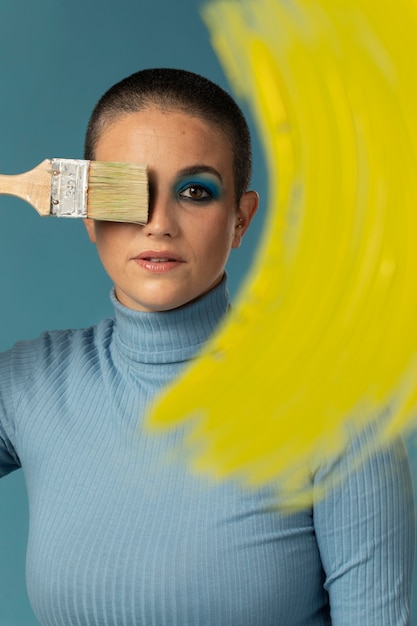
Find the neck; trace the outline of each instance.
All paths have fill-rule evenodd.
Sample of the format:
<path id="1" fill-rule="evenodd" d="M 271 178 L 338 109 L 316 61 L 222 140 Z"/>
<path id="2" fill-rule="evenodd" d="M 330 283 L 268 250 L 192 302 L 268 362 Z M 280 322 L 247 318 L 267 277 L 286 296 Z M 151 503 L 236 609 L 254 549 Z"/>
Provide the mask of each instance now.
<path id="1" fill-rule="evenodd" d="M 196 355 L 214 332 L 226 314 L 229 304 L 227 285 L 227 279 L 225 276 L 220 284 L 199 298 L 181 307 L 165 312 L 143 312 L 130 309 L 122 305 L 116 298 L 113 291 L 111 296 L 115 310 L 116 328 L 118 345 L 120 350 L 131 359 L 142 362 L 153 363 L 185 361 Z"/>

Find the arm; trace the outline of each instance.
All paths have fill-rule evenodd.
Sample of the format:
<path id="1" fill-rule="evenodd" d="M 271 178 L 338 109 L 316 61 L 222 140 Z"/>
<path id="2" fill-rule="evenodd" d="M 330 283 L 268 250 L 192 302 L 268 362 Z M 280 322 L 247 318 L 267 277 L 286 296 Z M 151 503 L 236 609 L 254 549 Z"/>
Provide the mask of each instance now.
<path id="1" fill-rule="evenodd" d="M 330 489 L 325 497 L 316 502 L 314 512 L 314 521 L 318 543 L 326 576 L 325 587 L 329 594 L 333 626 L 404 626 L 410 624 L 410 612 L 415 533 L 414 502 L 411 476 L 405 447 L 402 442 L 397 440 L 389 447 L 381 450 L 363 462 L 359 468 L 353 467 L 358 458 L 356 445 L 334 464 L 323 468 L 316 475 L 317 480 L 329 480 Z M 367 443 L 365 436 L 359 447 Z M 367 433 L 368 443 L 371 435 Z"/>
<path id="2" fill-rule="evenodd" d="M 17 421 L 16 408 L 22 393 L 30 380 L 31 375 L 35 369 L 38 356 L 38 350 L 35 342 L 22 342 L 17 344 L 10 350 L 0 354 L 0 477 L 5 475 L 20 467 L 20 462 L 17 450 Z"/>
<path id="3" fill-rule="evenodd" d="M 13 416 L 10 382 L 10 365 L 6 353 L 0 356 L 0 477 L 5 475 L 19 467 L 19 461 L 12 441 L 14 438 Z"/>

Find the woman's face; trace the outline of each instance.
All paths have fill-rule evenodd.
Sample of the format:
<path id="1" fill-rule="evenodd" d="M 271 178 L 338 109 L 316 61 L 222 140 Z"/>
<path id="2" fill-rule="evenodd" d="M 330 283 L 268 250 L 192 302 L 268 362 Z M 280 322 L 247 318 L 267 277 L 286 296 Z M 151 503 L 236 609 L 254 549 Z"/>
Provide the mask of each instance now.
<path id="1" fill-rule="evenodd" d="M 102 263 L 115 285 L 115 292 L 119 301 L 127 307 L 142 311 L 163 311 L 179 307 L 207 292 L 220 282 L 230 250 L 239 246 L 242 237 L 257 207 L 257 193 L 251 192 L 245 193 L 237 207 L 235 202 L 232 151 L 226 136 L 220 130 L 198 118 L 179 111 L 168 112 L 152 107 L 138 112 L 122 114 L 104 131 L 96 146 L 95 159 L 101 161 L 138 162 L 148 165 L 150 188 L 150 215 L 147 225 L 86 220 L 89 237 L 97 246 Z"/>

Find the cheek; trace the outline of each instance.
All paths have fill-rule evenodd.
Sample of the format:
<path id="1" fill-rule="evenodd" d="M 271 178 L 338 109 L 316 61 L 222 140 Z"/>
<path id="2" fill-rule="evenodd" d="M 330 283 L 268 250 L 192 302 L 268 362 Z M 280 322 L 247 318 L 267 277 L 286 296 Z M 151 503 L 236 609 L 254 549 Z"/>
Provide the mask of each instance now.
<path id="1" fill-rule="evenodd" d="M 116 248 L 115 241 L 114 237 L 111 237 L 107 231 L 103 229 L 99 229 L 96 233 L 96 245 L 97 251 L 101 260 L 105 264 L 107 259 L 118 255 L 113 255 Z"/>
<path id="2" fill-rule="evenodd" d="M 96 243 L 98 249 L 104 253 L 109 252 L 116 252 L 120 250 L 126 249 L 127 245 L 132 241 L 134 234 L 129 224 L 121 224 L 110 222 L 106 222 L 97 222 L 95 227 Z"/>
<path id="3" fill-rule="evenodd" d="M 233 244 L 234 234 L 234 219 L 221 215 L 216 219 L 214 219 L 207 223 L 202 224 L 199 233 L 199 240 L 201 241 L 201 245 L 207 249 L 211 257 L 216 256 L 222 258 L 227 257 Z"/>
<path id="4" fill-rule="evenodd" d="M 96 247 L 98 255 L 104 268 L 114 281 L 116 278 L 116 274 L 123 266 L 126 259 L 128 246 L 127 242 L 131 240 L 131 236 L 127 238 L 117 227 L 119 225 L 102 223 L 96 230 Z"/>

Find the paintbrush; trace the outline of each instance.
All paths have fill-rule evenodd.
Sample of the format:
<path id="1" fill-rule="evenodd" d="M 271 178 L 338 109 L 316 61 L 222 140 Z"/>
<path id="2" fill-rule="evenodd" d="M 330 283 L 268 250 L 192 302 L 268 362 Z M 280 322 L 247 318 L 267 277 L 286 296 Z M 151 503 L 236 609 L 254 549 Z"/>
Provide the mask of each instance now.
<path id="1" fill-rule="evenodd" d="M 146 223 L 148 218 L 148 186 L 147 167 L 142 164 L 107 162 L 55 158 L 46 159 L 32 170 L 16 175 L 0 175 L 0 193 L 17 196 L 32 205 L 41 216 L 74 217 L 121 222 Z"/>

